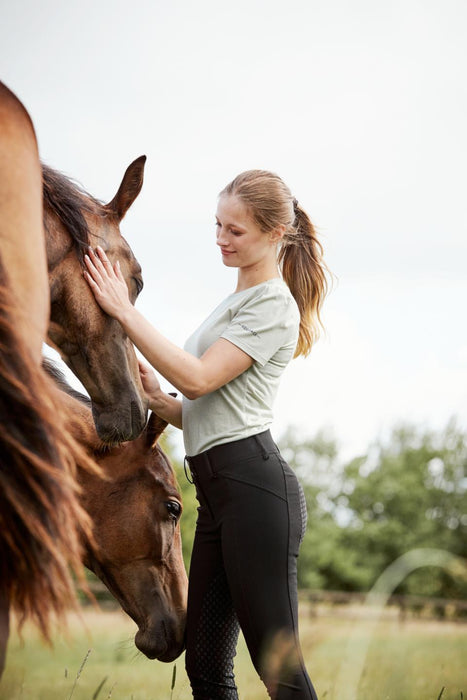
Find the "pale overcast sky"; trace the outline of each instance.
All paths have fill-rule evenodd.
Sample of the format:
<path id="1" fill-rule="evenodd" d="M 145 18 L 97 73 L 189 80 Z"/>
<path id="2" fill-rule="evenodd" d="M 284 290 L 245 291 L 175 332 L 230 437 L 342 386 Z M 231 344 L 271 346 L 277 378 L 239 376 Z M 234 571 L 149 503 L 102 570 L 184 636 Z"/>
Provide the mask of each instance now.
<path id="1" fill-rule="evenodd" d="M 240 171 L 254 167 L 273 169 L 284 178 L 320 230 L 328 264 L 339 279 L 323 310 L 327 334 L 307 360 L 296 360 L 286 372 L 276 404 L 275 434 L 278 438 L 288 424 L 298 425 L 307 436 L 324 426 L 332 428 L 350 457 L 399 420 L 441 428 L 453 414 L 465 426 L 467 390 L 466 272 L 467 248 L 466 180 L 467 124 L 467 5 L 464 0 L 383 0 L 192 1 L 48 0 L 0 0 L 0 62 L 2 79 L 23 101 L 34 120 L 42 159 L 81 182 L 93 195 L 108 201 L 114 194 L 127 165 L 143 152 L 148 156 L 144 189 L 121 227 L 143 266 L 145 288 L 137 305 L 170 338 L 181 345 L 194 328 L 235 285 L 235 273 L 223 267 L 215 245 L 213 222 L 218 191 Z"/>

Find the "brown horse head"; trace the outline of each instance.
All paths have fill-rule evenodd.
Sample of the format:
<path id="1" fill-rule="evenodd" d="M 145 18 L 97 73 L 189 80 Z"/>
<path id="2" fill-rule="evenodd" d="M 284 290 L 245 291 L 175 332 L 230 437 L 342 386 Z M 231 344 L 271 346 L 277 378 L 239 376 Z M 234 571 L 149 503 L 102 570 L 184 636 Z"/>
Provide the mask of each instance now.
<path id="1" fill-rule="evenodd" d="M 139 625 L 134 644 L 148 657 L 167 662 L 177 658 L 183 650 L 186 608 L 187 580 L 182 554 L 179 520 L 182 509 L 181 498 L 172 468 L 156 441 L 167 424 L 152 413 L 144 431 L 136 440 L 95 453 L 96 460 L 106 476 L 104 480 L 84 472 L 78 477 L 82 487 L 83 505 L 93 520 L 93 534 L 98 548 L 86 547 L 85 564 L 103 581 L 125 611 Z"/>
<path id="2" fill-rule="evenodd" d="M 78 468 L 78 478 L 82 505 L 92 520 L 92 543 L 89 537 L 83 537 L 84 562 L 104 583 L 139 628 L 135 640 L 136 645 L 147 657 L 171 662 L 183 651 L 186 610 L 187 578 L 183 560 L 179 520 L 182 512 L 182 503 L 174 472 L 158 441 L 167 423 L 152 413 L 144 430 L 137 439 L 111 447 L 102 443 L 95 430 L 88 398 L 73 390 L 53 363 L 45 360 L 44 367 L 57 384 L 63 408 L 75 420 L 69 424 L 74 436 L 100 466 L 100 473 Z"/>
<path id="3" fill-rule="evenodd" d="M 117 443 L 137 437 L 146 423 L 147 403 L 141 385 L 135 351 L 119 323 L 100 309 L 83 276 L 83 258 L 88 246 L 95 247 L 99 244 L 114 263 L 118 258 L 133 304 L 142 286 L 141 268 L 119 229 L 119 223 L 141 190 L 146 156 L 141 156 L 128 167 L 115 197 L 106 206 L 89 195 L 63 175 L 43 165 L 44 218 L 51 301 L 51 313 L 48 337 L 50 344 L 57 348 L 65 362 L 80 380 L 91 397 L 94 420 L 100 438 L 106 442 Z"/>
<path id="4" fill-rule="evenodd" d="M 183 560 L 179 520 L 182 512 L 181 497 L 173 470 L 166 456 L 158 444 L 158 440 L 167 423 L 152 413 L 144 430 L 137 439 L 111 447 L 104 445 L 97 435 L 93 422 L 88 399 L 69 387 L 59 370 L 49 361 L 44 366 L 59 387 L 64 408 L 77 419 L 71 429 L 77 432 L 74 436 L 95 459 L 100 468 L 100 475 L 87 470 L 78 469 L 78 482 L 80 487 L 82 504 L 92 521 L 92 541 L 86 536 L 83 541 L 85 565 L 102 580 L 124 610 L 139 625 L 134 644 L 148 657 L 170 662 L 183 652 L 186 611 L 187 577 Z"/>

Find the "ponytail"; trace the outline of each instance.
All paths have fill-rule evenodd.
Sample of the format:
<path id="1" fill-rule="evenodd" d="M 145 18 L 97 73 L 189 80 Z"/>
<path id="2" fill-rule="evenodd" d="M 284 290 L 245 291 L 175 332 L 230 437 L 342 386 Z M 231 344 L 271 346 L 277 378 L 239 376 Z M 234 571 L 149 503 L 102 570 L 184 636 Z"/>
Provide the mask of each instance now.
<path id="1" fill-rule="evenodd" d="M 299 336 L 294 358 L 301 355 L 307 356 L 319 336 L 322 323 L 320 316 L 321 307 L 328 290 L 327 267 L 323 261 L 323 248 L 317 237 L 315 229 L 309 217 L 294 198 L 293 203 L 295 218 L 293 224 L 286 233 L 279 253 L 278 260 L 284 281 L 286 282 L 299 308 L 300 316 Z"/>

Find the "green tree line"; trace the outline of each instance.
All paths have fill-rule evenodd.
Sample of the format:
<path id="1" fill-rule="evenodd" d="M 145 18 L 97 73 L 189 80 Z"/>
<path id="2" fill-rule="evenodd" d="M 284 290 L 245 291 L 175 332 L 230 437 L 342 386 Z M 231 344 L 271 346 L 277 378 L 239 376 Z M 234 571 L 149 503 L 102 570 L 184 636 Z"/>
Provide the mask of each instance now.
<path id="1" fill-rule="evenodd" d="M 401 555 L 415 548 L 425 547 L 441 549 L 467 559 L 467 433 L 452 419 L 444 429 L 436 431 L 405 424 L 394 427 L 389 436 L 371 443 L 364 453 L 346 461 L 341 461 L 337 437 L 322 430 L 307 438 L 291 427 L 278 441 L 284 457 L 295 470 L 305 492 L 308 512 L 308 526 L 299 557 L 299 587 L 303 589 L 366 591 L 370 589 L 380 574 Z M 452 598 L 467 597 L 467 581 L 440 568 L 423 567 L 410 574 L 396 591 L 401 593 Z M 197 514 L 194 487 L 187 481 L 181 462 L 175 458 L 169 431 L 163 443 L 176 471 L 183 498 L 182 534 L 185 560 L 188 569 Z"/>

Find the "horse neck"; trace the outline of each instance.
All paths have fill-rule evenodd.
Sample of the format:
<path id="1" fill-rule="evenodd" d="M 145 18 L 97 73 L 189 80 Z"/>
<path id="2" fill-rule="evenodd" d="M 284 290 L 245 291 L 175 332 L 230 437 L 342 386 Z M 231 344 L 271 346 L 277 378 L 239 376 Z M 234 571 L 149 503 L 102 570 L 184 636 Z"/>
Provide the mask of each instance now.
<path id="1" fill-rule="evenodd" d="M 63 407 L 69 418 L 67 427 L 73 438 L 84 447 L 88 454 L 92 454 L 95 451 L 101 449 L 103 444 L 98 436 L 95 428 L 91 410 L 89 406 L 77 399 L 71 396 L 57 387 L 56 390 L 60 403 Z"/>

